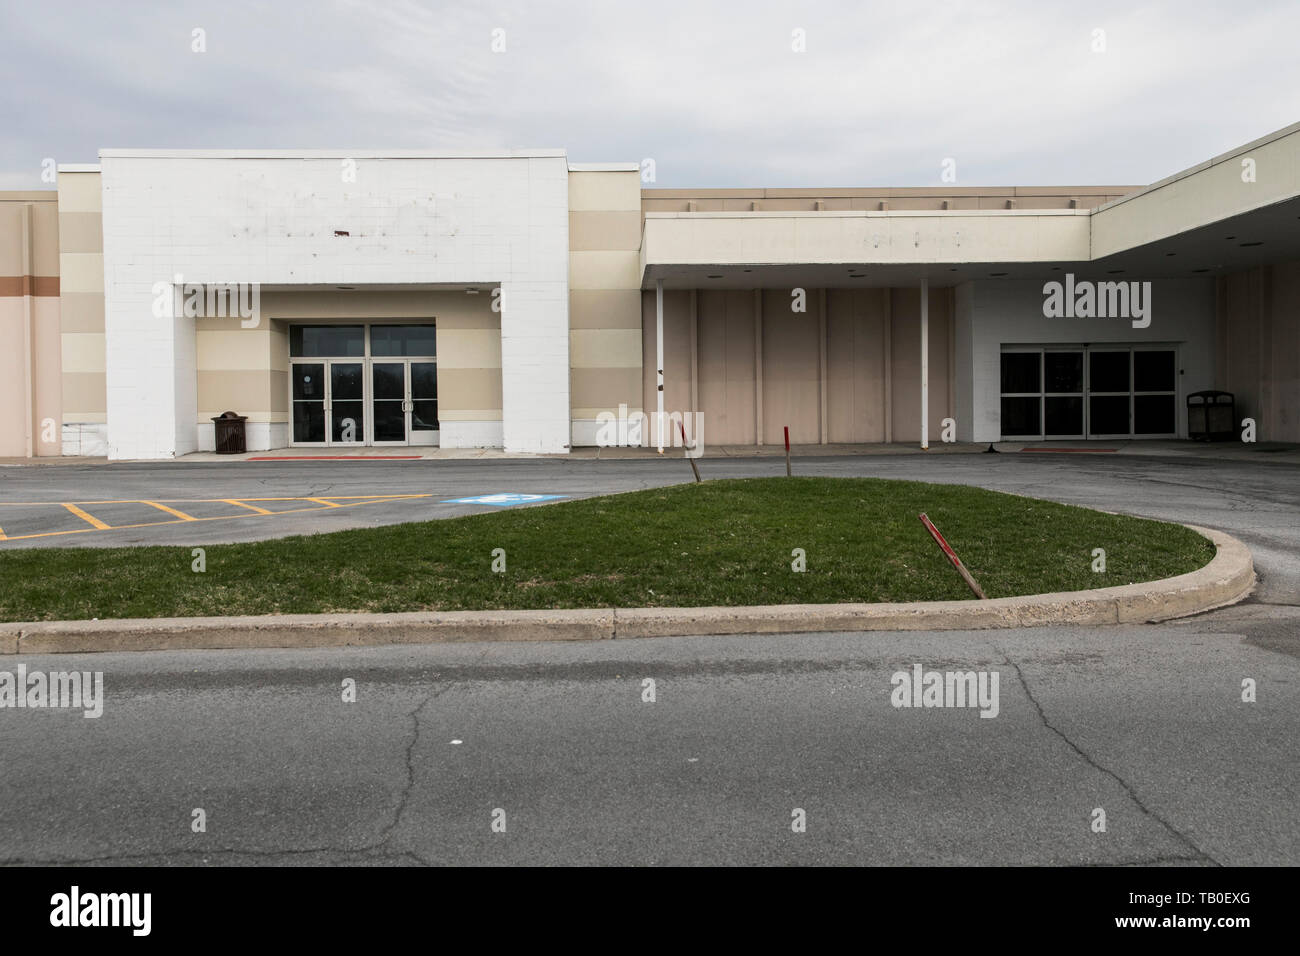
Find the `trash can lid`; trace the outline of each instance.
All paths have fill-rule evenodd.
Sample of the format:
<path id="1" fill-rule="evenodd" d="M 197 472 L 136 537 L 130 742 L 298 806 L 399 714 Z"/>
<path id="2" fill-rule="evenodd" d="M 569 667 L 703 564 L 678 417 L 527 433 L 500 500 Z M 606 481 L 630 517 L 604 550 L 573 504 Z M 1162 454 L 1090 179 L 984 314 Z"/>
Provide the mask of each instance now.
<path id="1" fill-rule="evenodd" d="M 1225 397 L 1232 398 L 1234 393 L 1218 390 L 1203 390 L 1188 394 L 1188 398 L 1214 398 Z"/>
<path id="2" fill-rule="evenodd" d="M 232 411 L 226 411 L 219 416 L 211 419 L 215 422 L 235 420 L 242 421 L 246 421 L 248 416 L 242 416 Z"/>

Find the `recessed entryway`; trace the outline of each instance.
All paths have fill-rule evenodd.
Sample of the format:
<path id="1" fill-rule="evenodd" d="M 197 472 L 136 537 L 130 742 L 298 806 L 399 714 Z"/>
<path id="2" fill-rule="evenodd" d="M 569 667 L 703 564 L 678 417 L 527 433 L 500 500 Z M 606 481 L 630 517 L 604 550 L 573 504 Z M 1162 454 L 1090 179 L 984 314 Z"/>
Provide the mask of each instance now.
<path id="1" fill-rule="evenodd" d="M 439 437 L 435 324 L 429 322 L 417 324 L 290 325 L 291 443 L 296 446 L 329 446 L 342 445 L 385 446 L 437 445 Z"/>

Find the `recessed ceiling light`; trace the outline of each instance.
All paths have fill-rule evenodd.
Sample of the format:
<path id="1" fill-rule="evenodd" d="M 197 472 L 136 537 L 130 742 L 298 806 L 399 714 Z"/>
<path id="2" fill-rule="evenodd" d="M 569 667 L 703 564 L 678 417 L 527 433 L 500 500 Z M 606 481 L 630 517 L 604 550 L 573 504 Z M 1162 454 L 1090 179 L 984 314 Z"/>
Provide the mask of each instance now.
<path id="1" fill-rule="evenodd" d="M 1250 242 L 1239 243 L 1239 247 L 1251 247 L 1260 246 L 1264 243 L 1261 241 L 1254 241 Z"/>
<path id="2" fill-rule="evenodd" d="M 1176 253 L 1174 252 L 1168 252 L 1164 255 L 1166 255 L 1166 257 L 1172 257 L 1176 255 Z"/>
<path id="3" fill-rule="evenodd" d="M 1225 237 L 1225 241 L 1230 241 L 1236 239 L 1235 235 L 1231 236 L 1229 236 Z"/>
<path id="4" fill-rule="evenodd" d="M 1001 277 L 1009 274 L 1006 272 L 993 272 L 988 274 L 992 277 Z"/>
<path id="5" fill-rule="evenodd" d="M 723 277 L 721 274 L 711 274 L 706 277 L 712 279 L 719 279 Z"/>
<path id="6" fill-rule="evenodd" d="M 1120 274 L 1126 271 L 1123 269 L 1114 269 L 1109 271 L 1108 269 L 1107 274 Z"/>

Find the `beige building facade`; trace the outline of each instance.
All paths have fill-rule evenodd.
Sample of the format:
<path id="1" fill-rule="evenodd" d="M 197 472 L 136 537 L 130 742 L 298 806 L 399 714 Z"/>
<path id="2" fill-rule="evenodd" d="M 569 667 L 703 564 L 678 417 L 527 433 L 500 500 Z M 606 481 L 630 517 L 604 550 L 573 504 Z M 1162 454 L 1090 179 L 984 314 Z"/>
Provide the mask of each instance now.
<path id="1" fill-rule="evenodd" d="M 161 459 L 216 447 L 213 418 L 229 410 L 246 417 L 249 449 L 443 445 L 560 454 L 574 447 L 619 443 L 730 445 L 800 444 L 1188 437 L 1187 395 L 1203 389 L 1229 390 L 1260 441 L 1300 442 L 1300 126 L 1282 130 L 1149 186 L 845 189 L 668 189 L 644 182 L 639 164 L 570 164 L 561 150 L 466 154 L 105 150 L 96 166 L 60 166 L 56 190 L 0 194 L 0 458 L 71 455 Z"/>

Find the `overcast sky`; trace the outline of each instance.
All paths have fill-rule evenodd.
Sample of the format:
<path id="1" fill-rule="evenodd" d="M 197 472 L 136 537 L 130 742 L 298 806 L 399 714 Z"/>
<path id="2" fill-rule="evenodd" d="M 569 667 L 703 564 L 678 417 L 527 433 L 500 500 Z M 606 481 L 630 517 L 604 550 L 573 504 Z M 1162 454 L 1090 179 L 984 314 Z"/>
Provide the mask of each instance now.
<path id="1" fill-rule="evenodd" d="M 41 162 L 88 163 L 105 147 L 394 148 L 563 147 L 573 162 L 655 160 L 657 186 L 938 185 L 946 158 L 954 160 L 958 185 L 1146 184 L 1300 119 L 1300 2 L 1266 2 L 817 2 L 434 2 L 357 0 L 177 2 L 0 0 L 0 189 L 41 188 Z M 192 52 L 195 29 L 203 30 L 207 52 Z M 504 50 L 493 52 L 494 30 L 504 30 Z M 804 30 L 806 51 L 795 52 L 795 30 Z"/>

